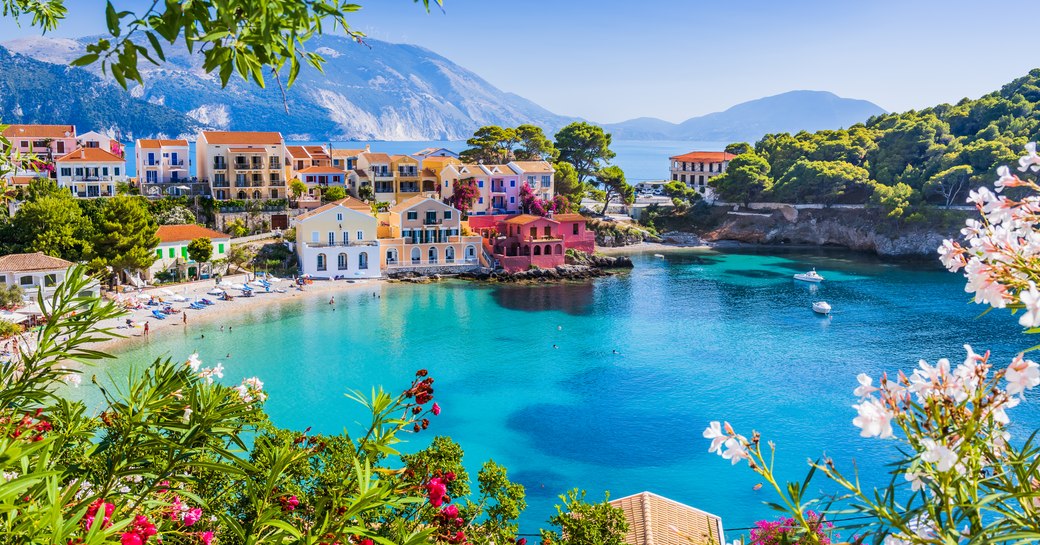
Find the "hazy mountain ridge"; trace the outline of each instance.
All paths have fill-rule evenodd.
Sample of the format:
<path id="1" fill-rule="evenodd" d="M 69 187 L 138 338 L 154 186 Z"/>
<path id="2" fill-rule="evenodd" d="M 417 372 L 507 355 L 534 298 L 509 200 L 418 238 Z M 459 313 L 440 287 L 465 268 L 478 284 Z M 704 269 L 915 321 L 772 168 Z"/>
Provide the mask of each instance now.
<path id="1" fill-rule="evenodd" d="M 514 125 L 532 122 L 553 131 L 571 121 L 514 94 L 501 91 L 473 73 L 422 47 L 369 40 L 370 49 L 342 37 L 318 36 L 309 45 L 326 58 L 324 73 L 305 67 L 293 87 L 283 94 L 276 81 L 269 79 L 265 89 L 233 77 L 227 88 L 221 88 L 216 77 L 201 71 L 201 57 L 189 55 L 183 48 L 170 48 L 165 65 L 157 67 L 141 63 L 146 85 L 130 90 L 134 96 L 184 113 L 195 122 L 207 127 L 236 130 L 280 130 L 289 138 L 300 140 L 390 140 L 465 139 L 483 124 Z M 89 38 L 74 40 L 27 38 L 5 43 L 14 51 L 56 63 L 66 63 L 77 57 Z"/>
<path id="2" fill-rule="evenodd" d="M 712 141 L 754 141 L 769 133 L 807 131 L 811 132 L 824 129 L 836 129 L 867 121 L 870 116 L 886 113 L 884 109 L 868 101 L 839 97 L 831 92 L 799 90 L 762 98 L 738 104 L 724 111 L 692 118 L 678 124 L 655 118 L 644 117 L 604 126 L 617 139 L 691 140 Z"/>

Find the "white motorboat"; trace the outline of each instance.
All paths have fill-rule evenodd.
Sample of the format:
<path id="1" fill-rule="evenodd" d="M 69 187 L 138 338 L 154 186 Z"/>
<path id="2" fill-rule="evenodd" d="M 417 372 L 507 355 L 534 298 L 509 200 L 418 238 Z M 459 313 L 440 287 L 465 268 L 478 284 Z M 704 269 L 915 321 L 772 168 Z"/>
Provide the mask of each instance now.
<path id="1" fill-rule="evenodd" d="M 656 253 L 654 255 L 655 258 L 665 258 L 664 254 Z"/>
<path id="2" fill-rule="evenodd" d="M 826 315 L 830 313 L 832 309 L 831 305 L 824 301 L 820 301 L 812 303 L 812 309 L 815 313 Z"/>
<path id="3" fill-rule="evenodd" d="M 815 271 L 815 268 L 810 271 L 805 273 L 800 273 L 793 275 L 794 279 L 807 282 L 818 283 L 822 282 L 825 279 Z"/>

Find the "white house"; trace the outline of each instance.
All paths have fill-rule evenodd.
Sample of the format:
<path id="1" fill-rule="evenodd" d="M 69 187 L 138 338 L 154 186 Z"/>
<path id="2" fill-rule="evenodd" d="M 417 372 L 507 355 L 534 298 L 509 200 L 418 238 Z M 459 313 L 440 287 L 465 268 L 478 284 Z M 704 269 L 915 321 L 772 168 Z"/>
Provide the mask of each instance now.
<path id="1" fill-rule="evenodd" d="M 377 235 L 378 220 L 371 214 L 369 205 L 348 196 L 296 217 L 296 242 L 302 274 L 317 278 L 376 278 L 380 276 L 380 245 Z"/>
<path id="2" fill-rule="evenodd" d="M 159 226 L 157 233 L 160 241 L 155 250 L 157 259 L 149 269 L 147 273 L 147 278 L 153 278 L 157 275 L 166 271 L 174 273 L 177 278 L 186 277 L 191 278 L 198 277 L 208 272 L 205 265 L 197 263 L 190 258 L 187 248 L 191 241 L 200 238 L 210 238 L 213 248 L 211 261 L 226 258 L 230 247 L 230 236 L 224 233 L 193 224 L 180 224 Z"/>
<path id="3" fill-rule="evenodd" d="M 79 148 L 74 151 L 56 160 L 57 186 L 70 189 L 74 196 L 82 198 L 107 197 L 116 195 L 116 187 L 119 182 L 127 182 L 125 159 L 101 148 Z"/>
<path id="4" fill-rule="evenodd" d="M 191 184 L 189 176 L 190 161 L 188 140 L 179 139 L 137 139 L 135 147 L 135 159 L 137 178 L 143 194 L 150 197 L 159 197 L 167 195 L 200 194 L 208 193 L 208 184 Z"/>
<path id="5" fill-rule="evenodd" d="M 78 147 L 102 149 L 120 157 L 125 157 L 125 147 L 120 141 L 105 134 L 95 131 L 90 131 L 77 136 Z"/>
<path id="6" fill-rule="evenodd" d="M 34 298 L 41 289 L 45 298 L 52 296 L 56 287 L 65 280 L 68 269 L 75 264 L 62 259 L 49 256 L 41 252 L 22 254 L 11 254 L 0 257 L 0 284 L 16 285 L 22 288 L 27 298 Z M 79 294 L 83 296 L 96 296 L 100 293 L 98 283 L 92 283 L 89 289 Z"/>

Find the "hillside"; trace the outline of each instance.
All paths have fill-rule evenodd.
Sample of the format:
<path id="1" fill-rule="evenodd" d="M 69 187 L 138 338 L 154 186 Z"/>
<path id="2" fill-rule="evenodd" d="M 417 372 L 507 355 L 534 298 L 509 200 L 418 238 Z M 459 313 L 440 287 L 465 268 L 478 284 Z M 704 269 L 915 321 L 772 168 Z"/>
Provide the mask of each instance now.
<path id="1" fill-rule="evenodd" d="M 742 103 L 723 111 L 692 118 L 677 124 L 654 118 L 640 118 L 603 126 L 618 139 L 644 139 L 722 141 L 753 141 L 770 132 L 782 132 L 815 131 L 825 129 L 836 129 L 863 122 L 872 116 L 885 113 L 883 109 L 868 101 L 843 98 L 829 92 L 817 91 L 793 91 Z"/>
<path id="2" fill-rule="evenodd" d="M 199 125 L 197 122 L 171 108 L 147 102 L 132 96 L 116 86 L 105 82 L 85 70 L 38 61 L 22 55 L 14 55 L 0 46 L 0 121 L 7 123 L 69 123 L 86 130 L 112 130 L 114 134 L 125 140 L 140 136 L 160 135 L 175 136 L 195 133 Z"/>
<path id="3" fill-rule="evenodd" d="M 475 74 L 426 49 L 415 46 L 368 40 L 369 47 L 361 46 L 348 39 L 334 36 L 317 36 L 308 45 L 327 60 L 323 73 L 310 69 L 302 70 L 296 84 L 286 91 L 284 103 L 278 84 L 271 81 L 265 90 L 234 77 L 225 90 L 214 77 L 201 72 L 199 56 L 191 56 L 181 48 L 172 48 L 163 67 L 141 64 L 146 84 L 131 90 L 133 96 L 183 113 L 198 123 L 213 128 L 236 130 L 269 130 L 276 127 L 290 140 L 338 140 L 363 139 L 411 140 L 468 138 L 480 125 L 493 124 L 512 126 L 530 122 L 554 131 L 570 121 L 516 95 L 499 90 Z M 88 38 L 77 40 L 26 38 L 4 42 L 11 50 L 54 63 L 67 63 L 78 56 Z M 0 115 L 7 117 L 7 109 L 0 109 Z M 83 70 L 69 69 L 72 74 Z"/>

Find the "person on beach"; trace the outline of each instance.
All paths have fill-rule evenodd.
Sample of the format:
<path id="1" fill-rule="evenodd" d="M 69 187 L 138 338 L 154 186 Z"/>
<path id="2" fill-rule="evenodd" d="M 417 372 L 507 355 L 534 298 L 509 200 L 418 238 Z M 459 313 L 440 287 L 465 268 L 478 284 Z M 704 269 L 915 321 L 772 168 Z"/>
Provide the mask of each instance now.
<path id="1" fill-rule="evenodd" d="M 334 296 L 330 299 L 329 304 L 329 305 L 333 305 L 335 304 L 335 300 Z"/>
<path id="2" fill-rule="evenodd" d="M 224 331 L 224 327 L 222 324 L 220 327 L 220 331 L 222 332 Z"/>
<path id="3" fill-rule="evenodd" d="M 187 315 L 186 311 L 182 311 L 182 322 L 185 326 L 187 323 Z"/>
<path id="4" fill-rule="evenodd" d="M 143 329 L 145 337 L 146 336 L 149 334 L 149 322 L 146 321 Z"/>

